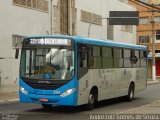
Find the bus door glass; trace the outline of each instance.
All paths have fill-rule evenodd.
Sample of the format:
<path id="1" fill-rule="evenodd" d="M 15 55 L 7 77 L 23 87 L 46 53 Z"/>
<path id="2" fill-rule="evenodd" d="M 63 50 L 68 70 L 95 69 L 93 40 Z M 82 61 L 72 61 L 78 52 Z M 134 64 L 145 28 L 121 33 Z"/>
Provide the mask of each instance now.
<path id="1" fill-rule="evenodd" d="M 78 45 L 78 76 L 79 78 L 83 76 L 87 73 L 88 69 L 88 55 L 87 46 L 83 45 Z"/>

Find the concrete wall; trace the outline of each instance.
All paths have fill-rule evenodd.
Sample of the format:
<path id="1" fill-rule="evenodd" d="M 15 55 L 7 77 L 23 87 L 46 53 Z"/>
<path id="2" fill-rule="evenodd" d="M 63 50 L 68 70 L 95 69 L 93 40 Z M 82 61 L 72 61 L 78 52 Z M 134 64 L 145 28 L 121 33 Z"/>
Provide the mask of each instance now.
<path id="1" fill-rule="evenodd" d="M 0 59 L 0 72 L 1 82 L 0 84 L 3 85 L 15 83 L 18 76 L 19 68 L 19 60 L 15 60 L 14 58 L 15 54 L 15 49 L 13 49 L 12 44 L 12 35 L 28 36 L 35 35 L 47 35 L 47 31 L 51 30 L 50 29 L 49 25 L 50 25 L 49 13 L 39 11 L 18 6 L 12 5 L 12 0 L 0 0 L 0 9 L 1 7 L 0 14 L 0 57 L 6 58 L 4 59 Z"/>

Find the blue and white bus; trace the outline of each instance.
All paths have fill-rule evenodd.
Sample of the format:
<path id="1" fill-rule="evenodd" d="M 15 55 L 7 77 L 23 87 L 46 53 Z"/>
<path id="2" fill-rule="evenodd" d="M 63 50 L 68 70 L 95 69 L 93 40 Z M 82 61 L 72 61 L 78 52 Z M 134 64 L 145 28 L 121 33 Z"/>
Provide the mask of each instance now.
<path id="1" fill-rule="evenodd" d="M 141 91 L 146 88 L 147 76 L 147 48 L 144 46 L 127 44 L 115 42 L 107 40 L 102 40 L 72 36 L 37 36 L 35 37 L 28 37 L 24 38 L 21 56 L 20 69 L 20 74 L 19 83 L 20 87 L 19 92 L 20 102 L 41 104 L 45 108 L 49 108 L 55 105 L 61 105 L 72 106 L 83 105 L 85 104 L 88 109 L 92 109 L 97 101 L 123 96 L 125 96 L 127 100 L 132 101 L 134 97 L 134 93 Z"/>

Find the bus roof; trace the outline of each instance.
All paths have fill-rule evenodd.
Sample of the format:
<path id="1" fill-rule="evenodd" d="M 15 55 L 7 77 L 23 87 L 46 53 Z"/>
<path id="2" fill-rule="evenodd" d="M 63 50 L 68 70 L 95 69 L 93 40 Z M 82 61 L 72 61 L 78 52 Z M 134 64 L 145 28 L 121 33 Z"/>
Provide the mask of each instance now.
<path id="1" fill-rule="evenodd" d="M 143 50 L 147 50 L 147 47 L 142 45 L 129 44 L 125 43 L 116 42 L 111 40 L 103 40 L 91 38 L 87 38 L 78 36 L 70 36 L 64 35 L 61 35 L 57 36 L 35 36 L 23 37 L 26 38 L 42 38 L 40 37 L 45 38 L 61 38 L 74 39 L 75 42 L 80 43 L 95 45 L 107 46 L 112 47 L 124 48 L 133 49 Z"/>

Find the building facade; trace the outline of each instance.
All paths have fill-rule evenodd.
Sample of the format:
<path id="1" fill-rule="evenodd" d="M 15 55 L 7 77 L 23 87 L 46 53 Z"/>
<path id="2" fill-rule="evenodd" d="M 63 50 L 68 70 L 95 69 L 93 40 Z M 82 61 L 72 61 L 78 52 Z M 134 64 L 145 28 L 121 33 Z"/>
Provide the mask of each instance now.
<path id="1" fill-rule="evenodd" d="M 137 27 L 137 44 L 144 45 L 148 47 L 149 55 L 148 73 L 148 77 L 152 77 L 152 45 L 152 40 L 153 28 L 155 31 L 155 53 L 156 71 L 156 75 L 157 77 L 160 76 L 160 13 L 158 12 L 149 12 L 153 9 L 151 7 L 143 6 L 137 4 L 132 2 L 129 3 L 131 4 L 136 7 L 136 8 L 139 12 L 139 17 L 140 17 L 139 21 L 139 25 Z M 143 2 L 145 2 L 151 5 L 153 4 L 158 5 L 160 4 L 160 1 L 158 0 L 147 0 Z M 154 19 L 154 29 L 151 24 Z"/>
<path id="2" fill-rule="evenodd" d="M 17 90 L 16 87 L 18 83 L 19 64 L 19 60 L 15 59 L 15 51 L 17 48 L 21 50 L 21 42 L 24 36 L 49 35 L 57 35 L 61 34 L 66 35 L 75 35 L 100 39 L 108 39 L 120 42 L 136 44 L 136 26 L 114 26 L 108 25 L 107 19 L 99 19 L 91 25 L 90 33 L 88 36 L 88 28 L 90 24 L 94 20 L 98 18 L 109 18 L 109 11 L 135 11 L 135 8 L 127 4 L 127 1 L 119 0 L 94 0 L 90 1 L 82 0 L 1 0 L 0 3 L 1 12 L 0 17 L 0 43 L 1 41 L 0 48 L 0 89 L 10 90 L 7 88 L 11 88 L 11 91 Z"/>
<path id="3" fill-rule="evenodd" d="M 25 0 L 1 0 L 0 3 L 1 12 L 0 15 L 0 43 L 1 41 L 0 48 L 0 87 L 6 90 L 3 91 L 10 91 L 17 90 L 16 86 L 17 86 L 18 82 L 19 64 L 19 60 L 15 60 L 15 49 L 17 48 L 21 49 L 21 41 L 23 37 L 23 36 L 42 35 L 46 35 L 48 34 L 50 22 L 49 21 L 49 2 L 45 0 L 42 0 L 41 4 L 37 2 L 34 0 L 25 2 Z M 11 89 L 14 88 L 16 89 Z"/>

